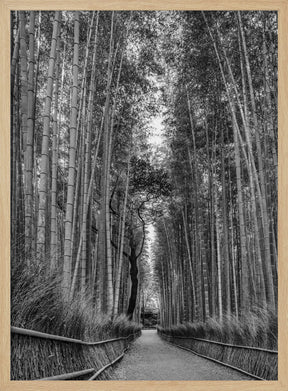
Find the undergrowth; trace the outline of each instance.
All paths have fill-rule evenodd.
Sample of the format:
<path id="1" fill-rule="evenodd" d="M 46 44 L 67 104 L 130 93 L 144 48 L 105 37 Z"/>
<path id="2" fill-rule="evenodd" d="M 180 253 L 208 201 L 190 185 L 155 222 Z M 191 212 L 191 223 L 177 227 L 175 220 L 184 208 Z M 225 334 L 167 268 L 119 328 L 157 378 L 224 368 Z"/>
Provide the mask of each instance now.
<path id="1" fill-rule="evenodd" d="M 238 319 L 233 315 L 224 315 L 222 321 L 216 318 L 209 318 L 206 322 L 188 323 L 189 322 L 174 325 L 169 328 L 158 327 L 158 330 L 172 336 L 191 336 L 197 338 L 208 339 L 227 343 L 259 347 L 277 350 L 278 340 L 278 329 L 277 314 L 269 309 L 258 308 L 254 308 L 240 318 Z"/>
<path id="2" fill-rule="evenodd" d="M 56 273 L 47 276 L 48 272 L 36 266 L 28 268 L 20 261 L 16 266 L 12 264 L 11 275 L 11 325 L 14 326 L 82 340 L 91 342 L 123 337 L 133 334 L 138 336 L 141 328 L 139 324 L 129 321 L 125 315 L 120 315 L 112 320 L 106 315 L 99 313 L 91 297 L 87 294 L 81 296 L 77 294 L 69 304 L 65 303 L 61 290 L 61 273 Z M 93 346 L 87 346 L 38 338 L 33 338 L 12 333 L 11 344 L 11 380 L 31 380 L 92 368 L 98 370 L 108 364 L 121 354 L 133 339 L 117 340 L 108 344 Z M 109 379 L 113 369 L 109 368 L 99 376 L 99 380 Z"/>
<path id="3" fill-rule="evenodd" d="M 54 274 L 47 277 L 45 270 L 34 268 L 33 271 L 27 270 L 21 262 L 12 268 L 11 283 L 11 325 L 18 327 L 26 328 L 48 333 L 55 334 L 78 339 L 98 341 L 103 339 L 124 336 L 140 331 L 141 328 L 139 324 L 129 321 L 127 317 L 123 314 L 113 319 L 104 314 L 99 313 L 91 297 L 87 294 L 83 296 L 79 294 L 75 296 L 68 306 L 62 298 L 60 273 L 55 272 Z"/>
<path id="4" fill-rule="evenodd" d="M 211 318 L 204 322 L 178 324 L 168 328 L 158 327 L 158 330 L 163 339 L 187 348 L 195 352 L 243 370 L 259 378 L 267 380 L 276 380 L 278 376 L 278 357 L 276 353 L 258 350 L 237 348 L 225 345 L 213 344 L 208 343 L 202 340 L 211 340 L 236 345 L 259 347 L 263 349 L 277 350 L 277 339 L 278 335 L 277 320 L 277 314 L 267 309 L 254 308 L 239 319 L 232 315 L 225 315 L 222 320 Z M 188 337 L 186 340 L 180 337 Z"/>

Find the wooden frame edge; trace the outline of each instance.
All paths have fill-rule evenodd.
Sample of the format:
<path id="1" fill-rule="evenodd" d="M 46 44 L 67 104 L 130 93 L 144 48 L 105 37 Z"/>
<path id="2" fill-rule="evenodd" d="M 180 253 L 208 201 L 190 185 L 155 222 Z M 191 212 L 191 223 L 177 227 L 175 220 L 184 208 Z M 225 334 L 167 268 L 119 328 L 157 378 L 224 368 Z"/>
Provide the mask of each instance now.
<path id="1" fill-rule="evenodd" d="M 49 1 L 29 0 L 0 0 L 1 18 L 0 31 L 1 55 L 0 65 L 1 111 L 0 173 L 0 247 L 1 251 L 0 292 L 1 313 L 0 320 L 1 341 L 0 346 L 0 389 L 4 391 L 17 390 L 78 390 L 83 389 L 83 383 L 70 381 L 60 382 L 10 381 L 10 230 L 10 86 L 9 82 L 10 42 L 10 10 L 17 9 L 39 9 L 52 10 L 56 9 L 79 10 L 97 9 L 110 10 L 124 10 L 128 9 L 143 10 L 167 10 L 171 9 L 198 10 L 214 10 L 221 9 L 238 10 L 277 10 L 279 19 L 279 80 L 278 84 L 279 96 L 278 104 L 279 142 L 279 188 L 278 197 L 279 287 L 278 292 L 279 298 L 278 313 L 279 335 L 279 380 L 263 382 L 257 381 L 133 381 L 97 381 L 98 390 L 163 390 L 188 390 L 277 390 L 288 390 L 288 296 L 288 241 L 285 236 L 288 231 L 288 176 L 285 171 L 288 166 L 288 136 L 284 133 L 288 127 L 288 57 L 287 53 L 288 21 L 288 0 L 254 0 L 248 1 L 232 0 L 219 1 L 207 0 L 165 1 L 161 0 L 153 1 L 138 1 L 134 0 L 122 1 L 109 0 L 105 2 L 97 0 L 85 0 L 80 2 L 76 0 L 66 1 L 55 0 Z M 95 385 L 85 382 L 85 391 L 94 389 Z"/>

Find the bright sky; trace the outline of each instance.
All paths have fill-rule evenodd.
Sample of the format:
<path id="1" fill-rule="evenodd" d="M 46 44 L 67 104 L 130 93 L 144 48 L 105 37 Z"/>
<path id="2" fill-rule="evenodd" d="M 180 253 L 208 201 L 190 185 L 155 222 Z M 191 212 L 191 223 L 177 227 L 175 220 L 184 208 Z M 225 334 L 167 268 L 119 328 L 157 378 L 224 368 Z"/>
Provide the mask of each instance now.
<path id="1" fill-rule="evenodd" d="M 157 152 L 159 152 L 159 148 L 165 143 L 164 129 L 163 120 L 163 114 L 160 109 L 159 114 L 151 118 L 149 125 L 150 130 L 150 134 L 148 138 L 148 142 L 150 146 L 151 150 L 151 164 L 159 163 L 159 156 Z M 153 261 L 152 250 L 153 244 L 156 238 L 155 228 L 153 224 L 149 224 L 147 228 L 148 232 L 147 233 L 148 255 L 148 261 L 151 265 Z M 154 301 L 156 307 L 159 307 L 159 301 L 156 291 L 155 296 L 152 300 Z M 153 82 L 154 84 L 159 85 L 159 81 L 154 77 Z M 160 94 L 159 90 L 155 93 L 158 98 Z"/>
<path id="2" fill-rule="evenodd" d="M 147 246 L 148 258 L 148 262 L 152 267 L 152 261 L 153 263 L 152 256 L 152 250 L 153 244 L 155 240 L 155 229 L 152 223 L 148 225 L 147 240 Z"/>
<path id="3" fill-rule="evenodd" d="M 156 156 L 157 149 L 163 144 L 164 140 L 164 128 L 162 123 L 163 119 L 161 113 L 160 115 L 153 117 L 149 125 L 150 127 L 150 135 L 148 141 L 151 147 L 152 156 Z M 153 224 L 149 224 L 148 227 L 147 239 L 148 249 L 148 261 L 151 265 L 153 261 L 152 256 L 152 248 L 156 237 L 155 228 Z M 154 303 L 155 307 L 159 307 L 159 300 L 157 295 L 155 291 L 155 297 L 151 300 L 155 302 Z M 152 162 L 155 159 L 151 158 Z"/>
<path id="4" fill-rule="evenodd" d="M 152 156 L 156 153 L 157 149 L 162 145 L 164 141 L 164 137 L 163 132 L 164 132 L 163 123 L 162 125 L 163 118 L 161 114 L 157 116 L 156 116 L 151 119 L 150 126 L 150 135 L 148 139 L 148 141 L 151 146 Z M 149 258 L 151 261 L 151 248 L 152 244 L 155 239 L 155 230 L 153 224 L 148 225 L 148 248 Z"/>
<path id="5" fill-rule="evenodd" d="M 160 146 L 163 142 L 163 136 L 162 131 L 163 133 L 163 128 L 162 121 L 163 119 L 161 115 L 160 115 L 153 118 L 152 119 L 150 124 L 151 130 L 151 134 L 149 137 L 149 143 L 151 143 L 152 147 L 156 147 Z"/>

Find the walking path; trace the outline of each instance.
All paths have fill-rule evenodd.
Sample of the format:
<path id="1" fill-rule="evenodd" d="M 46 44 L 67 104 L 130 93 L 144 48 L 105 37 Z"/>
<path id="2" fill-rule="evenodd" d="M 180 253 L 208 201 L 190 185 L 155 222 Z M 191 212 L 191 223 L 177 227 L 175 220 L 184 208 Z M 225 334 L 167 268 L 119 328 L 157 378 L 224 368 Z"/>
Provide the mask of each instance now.
<path id="1" fill-rule="evenodd" d="M 122 361 L 116 366 L 111 380 L 250 380 L 252 379 L 235 371 L 197 356 L 191 353 L 165 343 L 157 334 L 156 330 L 143 330 L 141 337 L 136 340 L 125 355 Z"/>

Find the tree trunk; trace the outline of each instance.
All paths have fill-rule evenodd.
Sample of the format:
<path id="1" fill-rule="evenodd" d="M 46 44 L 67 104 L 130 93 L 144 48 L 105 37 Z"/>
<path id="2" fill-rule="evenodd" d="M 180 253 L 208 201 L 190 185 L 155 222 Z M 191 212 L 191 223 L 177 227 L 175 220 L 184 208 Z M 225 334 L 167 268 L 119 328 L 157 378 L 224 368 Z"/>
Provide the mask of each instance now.
<path id="1" fill-rule="evenodd" d="M 259 174 L 262 197 L 262 215 L 264 238 L 265 262 L 265 277 L 267 297 L 267 301 L 269 305 L 272 309 L 275 309 L 275 305 L 274 290 L 272 274 L 271 261 L 270 244 L 269 227 L 269 223 L 267 210 L 266 195 L 266 191 L 264 173 L 264 168 L 263 163 L 261 141 L 260 142 L 259 130 L 253 86 L 249 60 L 247 50 L 245 37 L 240 12 L 237 12 L 238 17 L 243 48 L 250 94 L 250 98 L 252 109 L 252 115 L 255 131 L 256 142 L 257 150 L 257 154 L 259 170 Z"/>
<path id="2" fill-rule="evenodd" d="M 57 56 L 55 74 L 54 102 L 53 125 L 52 148 L 52 162 L 51 185 L 51 222 L 50 245 L 50 268 L 53 272 L 58 263 L 57 240 L 58 235 L 57 234 L 57 180 L 58 158 L 58 104 L 59 82 L 59 72 L 60 50 L 60 38 L 58 34 L 57 47 Z"/>
<path id="3" fill-rule="evenodd" d="M 187 88 L 186 89 L 188 109 L 190 124 L 190 128 L 192 137 L 193 147 L 193 168 L 195 180 L 194 186 L 195 196 L 194 203 L 195 201 L 195 221 L 196 243 L 195 241 L 196 249 L 196 264 L 195 273 L 196 283 L 197 305 L 197 312 L 196 310 L 198 321 L 202 321 L 203 315 L 202 308 L 203 310 L 202 295 L 202 274 L 201 267 L 202 263 L 200 242 L 201 238 L 199 219 L 199 213 L 198 180 L 198 174 L 196 165 L 197 159 L 196 144 L 194 127 L 191 106 L 190 100 Z"/>
<path id="4" fill-rule="evenodd" d="M 132 238 L 130 242 L 131 253 L 130 254 L 129 258 L 130 266 L 131 288 L 129 303 L 127 311 L 127 315 L 129 320 L 132 320 L 136 304 L 138 287 L 138 269 L 137 262 L 136 247 Z"/>
<path id="5" fill-rule="evenodd" d="M 229 245 L 228 232 L 228 228 L 227 209 L 226 188 L 225 173 L 224 150 L 224 143 L 223 128 L 221 125 L 221 173 L 222 195 L 222 211 L 223 219 L 224 253 L 225 283 L 225 290 L 226 312 L 229 317 L 231 310 L 231 303 L 230 299 L 231 295 L 230 288 L 230 263 L 229 250 L 228 243 Z"/>
<path id="6" fill-rule="evenodd" d="M 114 318 L 117 315 L 118 311 L 119 302 L 120 286 L 120 281 L 122 273 L 123 259 L 124 237 L 125 231 L 126 211 L 128 196 L 129 185 L 130 163 L 130 153 L 129 151 L 126 179 L 125 193 L 124 200 L 122 218 L 120 232 L 119 237 L 120 235 L 119 255 L 118 266 L 116 275 L 115 290 L 114 305 L 113 314 Z"/>
<path id="7" fill-rule="evenodd" d="M 76 131 L 78 107 L 77 103 L 78 93 L 78 75 L 79 53 L 79 11 L 74 11 L 74 46 L 73 69 L 73 75 L 72 98 L 71 106 L 70 129 L 69 163 L 68 177 L 67 198 L 66 204 L 65 225 L 64 253 L 63 274 L 63 283 L 64 295 L 67 299 L 71 283 L 72 261 L 72 253 L 73 243 L 71 243 L 72 224 L 73 214 L 73 206 L 75 182 L 75 175 L 76 153 L 75 147 L 76 143 Z"/>
<path id="8" fill-rule="evenodd" d="M 47 202 L 47 195 L 49 152 L 50 121 L 50 113 L 53 88 L 53 79 L 56 51 L 56 45 L 60 20 L 60 12 L 56 11 L 53 25 L 53 29 L 51 46 L 48 73 L 47 88 L 45 104 L 43 124 L 42 146 L 41 153 L 40 172 L 39 195 L 38 221 L 37 244 L 37 256 L 40 260 L 44 260 L 45 252 L 45 236 L 47 220 L 46 218 Z"/>

